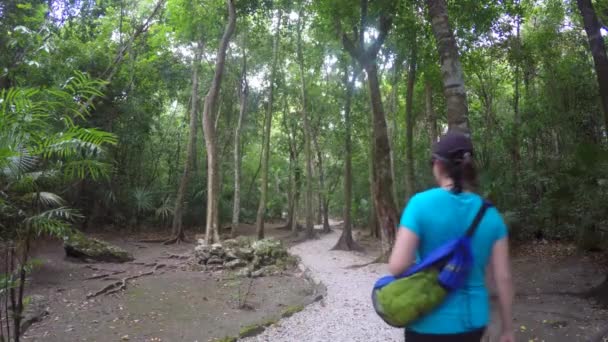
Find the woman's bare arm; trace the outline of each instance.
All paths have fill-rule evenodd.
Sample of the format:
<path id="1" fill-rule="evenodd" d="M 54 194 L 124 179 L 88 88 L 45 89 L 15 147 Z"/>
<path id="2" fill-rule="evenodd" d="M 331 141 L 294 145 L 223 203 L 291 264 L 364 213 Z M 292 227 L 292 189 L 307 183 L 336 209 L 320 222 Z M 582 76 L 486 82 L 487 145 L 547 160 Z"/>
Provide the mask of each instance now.
<path id="1" fill-rule="evenodd" d="M 512 306 L 514 294 L 512 279 L 509 253 L 508 238 L 505 237 L 494 244 L 492 252 L 491 263 L 491 268 L 493 272 L 494 280 L 497 289 L 500 315 L 502 324 L 502 333 L 513 332 L 512 317 Z"/>
<path id="2" fill-rule="evenodd" d="M 389 271 L 392 275 L 397 276 L 403 273 L 415 260 L 415 254 L 419 241 L 418 236 L 408 229 L 400 227 L 397 232 L 396 240 L 389 260 L 389 266 L 388 264 Z"/>

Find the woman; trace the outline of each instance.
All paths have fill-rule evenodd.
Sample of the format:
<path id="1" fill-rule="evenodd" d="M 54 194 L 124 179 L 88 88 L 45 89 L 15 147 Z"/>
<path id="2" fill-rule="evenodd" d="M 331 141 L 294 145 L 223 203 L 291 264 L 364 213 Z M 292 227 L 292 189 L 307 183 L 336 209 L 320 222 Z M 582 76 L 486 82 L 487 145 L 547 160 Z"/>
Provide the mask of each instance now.
<path id="1" fill-rule="evenodd" d="M 472 191 L 476 183 L 476 175 L 473 163 L 473 148 L 471 140 L 462 133 L 449 132 L 433 146 L 432 157 L 432 170 L 438 187 L 415 195 L 409 201 L 402 215 L 394 247 L 389 262 L 389 270 L 394 276 L 403 273 L 409 266 L 449 240 L 462 236 L 476 214 L 483 199 Z M 447 341 L 480 341 L 489 322 L 489 296 L 485 284 L 486 267 L 490 265 L 497 288 L 502 326 L 500 342 L 514 342 L 514 336 L 511 316 L 513 293 L 509 257 L 507 229 L 501 216 L 495 208 L 489 208 L 485 214 L 472 238 L 472 245 L 474 264 L 466 284 L 460 289 L 450 294 L 440 306 L 429 314 L 419 319 L 405 330 L 406 342 L 431 341 L 436 342 Z"/>

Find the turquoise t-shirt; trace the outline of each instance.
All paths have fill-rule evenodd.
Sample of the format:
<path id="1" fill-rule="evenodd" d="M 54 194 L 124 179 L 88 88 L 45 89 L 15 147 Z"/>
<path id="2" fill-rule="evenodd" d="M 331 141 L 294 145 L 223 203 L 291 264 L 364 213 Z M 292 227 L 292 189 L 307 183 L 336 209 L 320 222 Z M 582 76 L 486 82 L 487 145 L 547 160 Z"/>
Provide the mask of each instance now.
<path id="1" fill-rule="evenodd" d="M 463 287 L 449 294 L 445 301 L 438 308 L 410 325 L 409 329 L 418 333 L 439 334 L 448 334 L 461 333 L 481 328 L 488 324 L 490 314 L 488 292 L 485 285 L 485 271 L 495 242 L 507 236 L 507 228 L 499 212 L 493 207 L 487 210 L 476 231 L 472 238 L 472 248 L 474 263 L 469 279 Z M 401 217 L 400 229 L 409 229 L 419 237 L 419 245 L 416 254 L 417 261 L 424 257 L 432 251 L 448 241 L 461 236 L 465 233 L 481 205 L 482 199 L 479 195 L 467 192 L 456 194 L 442 188 L 435 188 L 417 194 L 410 199 Z"/>

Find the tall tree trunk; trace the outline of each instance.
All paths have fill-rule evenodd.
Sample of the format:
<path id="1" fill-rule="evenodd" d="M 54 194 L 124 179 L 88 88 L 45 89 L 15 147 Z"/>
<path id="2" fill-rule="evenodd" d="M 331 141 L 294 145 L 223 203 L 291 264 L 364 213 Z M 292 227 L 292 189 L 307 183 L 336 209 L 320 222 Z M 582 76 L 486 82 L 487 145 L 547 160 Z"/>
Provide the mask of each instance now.
<path id="1" fill-rule="evenodd" d="M 429 128 L 429 133 L 430 143 L 431 147 L 437 140 L 438 136 L 437 120 L 435 112 L 433 107 L 432 96 L 432 87 L 431 82 L 427 80 L 425 83 L 425 107 Z"/>
<path id="2" fill-rule="evenodd" d="M 298 19 L 297 28 L 297 56 L 299 64 L 301 84 L 302 115 L 304 126 L 305 149 L 306 167 L 306 189 L 305 200 L 306 222 L 306 227 L 305 225 L 307 239 L 314 237 L 313 208 L 313 189 L 312 156 L 311 139 L 312 133 L 310 127 L 310 122 L 307 111 L 307 105 L 306 88 L 304 68 L 304 62 L 302 50 L 302 34 L 304 23 L 302 22 L 304 13 L 301 7 Z"/>
<path id="3" fill-rule="evenodd" d="M 317 137 L 315 135 L 313 140 L 317 154 L 319 173 L 319 187 L 320 185 L 319 194 L 319 199 L 321 207 L 321 211 L 323 228 L 322 232 L 327 233 L 331 232 L 328 215 L 328 209 L 326 203 L 327 191 L 325 183 L 324 175 L 323 162 L 322 152 L 319 145 Z"/>
<path id="4" fill-rule="evenodd" d="M 346 89 L 344 110 L 345 132 L 345 145 L 344 168 L 344 206 L 343 210 L 344 222 L 342 232 L 340 237 L 333 249 L 338 250 L 348 250 L 359 249 L 352 236 L 352 160 L 352 142 L 351 136 L 352 124 L 350 116 L 351 114 L 351 103 L 354 85 L 357 76 L 355 71 L 349 78 L 348 65 L 344 61 L 344 81 Z"/>
<path id="5" fill-rule="evenodd" d="M 219 242 L 220 238 L 219 233 L 219 215 L 218 211 L 219 193 L 219 164 L 217 158 L 217 147 L 214 110 L 218 97 L 224 70 L 227 49 L 229 41 L 235 29 L 236 17 L 235 7 L 232 0 L 226 0 L 229 14 L 228 22 L 220 43 L 216 60 L 214 76 L 209 90 L 205 98 L 203 113 L 203 127 L 207 153 L 207 163 L 208 167 L 207 180 L 207 205 L 206 228 L 205 240 L 209 244 L 213 242 Z"/>
<path id="6" fill-rule="evenodd" d="M 295 202 L 295 174 L 296 152 L 294 139 L 292 133 L 291 125 L 288 123 L 287 119 L 289 115 L 289 108 L 287 102 L 287 96 L 283 96 L 284 101 L 282 122 L 284 130 L 287 134 L 288 138 L 289 152 L 289 179 L 288 202 L 288 208 L 287 219 L 285 229 L 291 229 L 294 216 Z"/>
<path id="7" fill-rule="evenodd" d="M 282 18 L 282 10 L 279 9 L 277 13 L 278 22 L 273 40 L 272 63 L 270 74 L 270 78 L 269 99 L 267 107 L 266 124 L 264 135 L 262 170 L 261 190 L 260 199 L 257 215 L 256 224 L 257 239 L 264 239 L 264 221 L 266 208 L 268 184 L 268 171 L 270 142 L 271 126 L 273 110 L 273 104 L 274 88 L 276 68 L 280 35 L 280 29 Z"/>
<path id="8" fill-rule="evenodd" d="M 203 48 L 203 42 L 199 40 L 195 56 L 192 63 L 192 88 L 190 106 L 189 133 L 188 140 L 186 161 L 175 201 L 172 229 L 173 239 L 166 243 L 179 242 L 184 241 L 184 233 L 182 224 L 183 214 L 184 199 L 188 186 L 195 153 L 197 129 L 198 109 L 198 88 L 199 84 L 198 75 L 198 70 L 202 60 Z"/>
<path id="9" fill-rule="evenodd" d="M 397 134 L 397 119 L 399 111 L 399 104 L 398 99 L 399 97 L 398 88 L 403 60 L 400 54 L 398 54 L 394 62 L 392 88 L 390 98 L 390 114 L 392 126 L 389 130 L 389 140 L 391 151 L 391 176 L 394 180 L 393 185 L 393 195 L 396 203 L 398 203 L 397 179 L 395 176 L 396 169 L 395 164 L 394 152 L 398 145 Z"/>
<path id="10" fill-rule="evenodd" d="M 440 63 L 442 74 L 444 90 L 444 94 L 446 101 L 448 125 L 448 129 L 469 133 L 468 114 L 467 100 L 462 67 L 459 60 L 458 49 L 455 38 L 449 23 L 446 0 L 426 0 L 432 28 L 436 41 L 440 58 Z"/>
<path id="11" fill-rule="evenodd" d="M 521 53 L 521 38 L 520 34 L 521 20 L 521 15 L 518 15 L 516 22 L 516 38 L 515 42 L 516 46 L 515 70 L 514 81 L 514 100 L 513 104 L 514 108 L 514 120 L 512 148 L 512 154 L 514 177 L 517 180 L 520 170 L 520 142 L 519 131 L 521 123 L 520 102 L 520 95 Z M 489 127 L 485 128 L 489 130 Z M 515 183 L 519 185 L 519 182 Z"/>
<path id="12" fill-rule="evenodd" d="M 388 137 L 386 123 L 383 110 L 380 89 L 377 74 L 377 68 L 375 62 L 365 68 L 367 73 L 374 118 L 373 122 L 374 148 L 374 200 L 376 208 L 377 217 L 379 221 L 383 256 L 387 258 L 390 253 L 395 238 L 396 228 L 398 223 L 397 218 L 397 209 L 394 202 L 392 194 L 392 185 L 393 181 L 390 174 L 390 148 L 388 142 Z"/>
<path id="13" fill-rule="evenodd" d="M 232 226 L 231 233 L 232 237 L 236 237 L 239 224 L 240 208 L 241 157 L 241 135 L 243 122 L 247 109 L 247 103 L 249 90 L 247 80 L 247 57 L 245 49 L 243 49 L 243 62 L 240 79 L 237 86 L 239 97 L 239 117 L 235 131 L 234 142 L 234 165 L 235 169 L 234 184 L 233 212 L 232 215 Z"/>
<path id="14" fill-rule="evenodd" d="M 416 43 L 413 44 L 412 51 L 412 55 L 409 64 L 407 88 L 406 101 L 406 189 L 408 201 L 414 195 L 415 189 L 414 158 L 413 155 L 413 130 L 414 126 L 413 107 L 413 96 L 415 83 L 417 58 Z M 416 42 L 415 37 L 413 42 Z"/>
<path id="15" fill-rule="evenodd" d="M 605 124 L 605 130 L 608 131 L 608 59 L 604 40 L 601 34 L 601 25 L 596 14 L 591 0 L 577 0 L 577 4 L 580 12 L 583 19 L 585 30 L 587 34 L 590 48 L 594 61 L 597 80 L 598 80 L 600 96 L 603 108 Z"/>
<path id="16" fill-rule="evenodd" d="M 374 185 L 373 193 L 376 212 L 380 227 L 382 252 L 381 259 L 387 259 L 390 254 L 395 237 L 397 224 L 397 210 L 392 193 L 393 181 L 390 171 L 391 157 L 388 133 L 378 78 L 376 58 L 392 24 L 392 18 L 385 13 L 381 14 L 379 18 L 379 35 L 367 48 L 364 47 L 363 34 L 367 20 L 367 0 L 361 0 L 361 24 L 358 47 L 343 33 L 342 41 L 345 48 L 353 58 L 357 60 L 366 72 L 369 86 L 373 118 L 372 124 L 374 157 L 373 173 Z"/>

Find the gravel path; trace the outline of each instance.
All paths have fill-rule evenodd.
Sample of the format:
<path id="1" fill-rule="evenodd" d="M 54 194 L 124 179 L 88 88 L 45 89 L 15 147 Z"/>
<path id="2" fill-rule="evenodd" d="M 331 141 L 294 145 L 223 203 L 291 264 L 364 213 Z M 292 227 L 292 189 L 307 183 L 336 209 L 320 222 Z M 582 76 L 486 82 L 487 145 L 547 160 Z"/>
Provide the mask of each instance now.
<path id="1" fill-rule="evenodd" d="M 369 262 L 370 258 L 357 253 L 338 251 L 330 251 L 338 239 L 341 231 L 335 230 L 327 235 L 322 235 L 320 240 L 313 240 L 299 244 L 291 248 L 291 252 L 301 257 L 302 263 L 308 268 L 314 280 L 323 283 L 327 288 L 327 295 L 323 300 L 307 306 L 303 311 L 283 320 L 269 328 L 263 334 L 241 341 L 268 341 L 273 342 L 284 341 L 294 342 L 299 341 L 306 342 L 335 341 L 341 342 L 362 341 L 403 341 L 403 331 L 389 326 L 378 317 L 373 310 L 370 297 L 372 287 L 377 278 L 387 272 L 385 265 L 376 264 L 356 269 L 346 269 L 347 266 Z"/>

